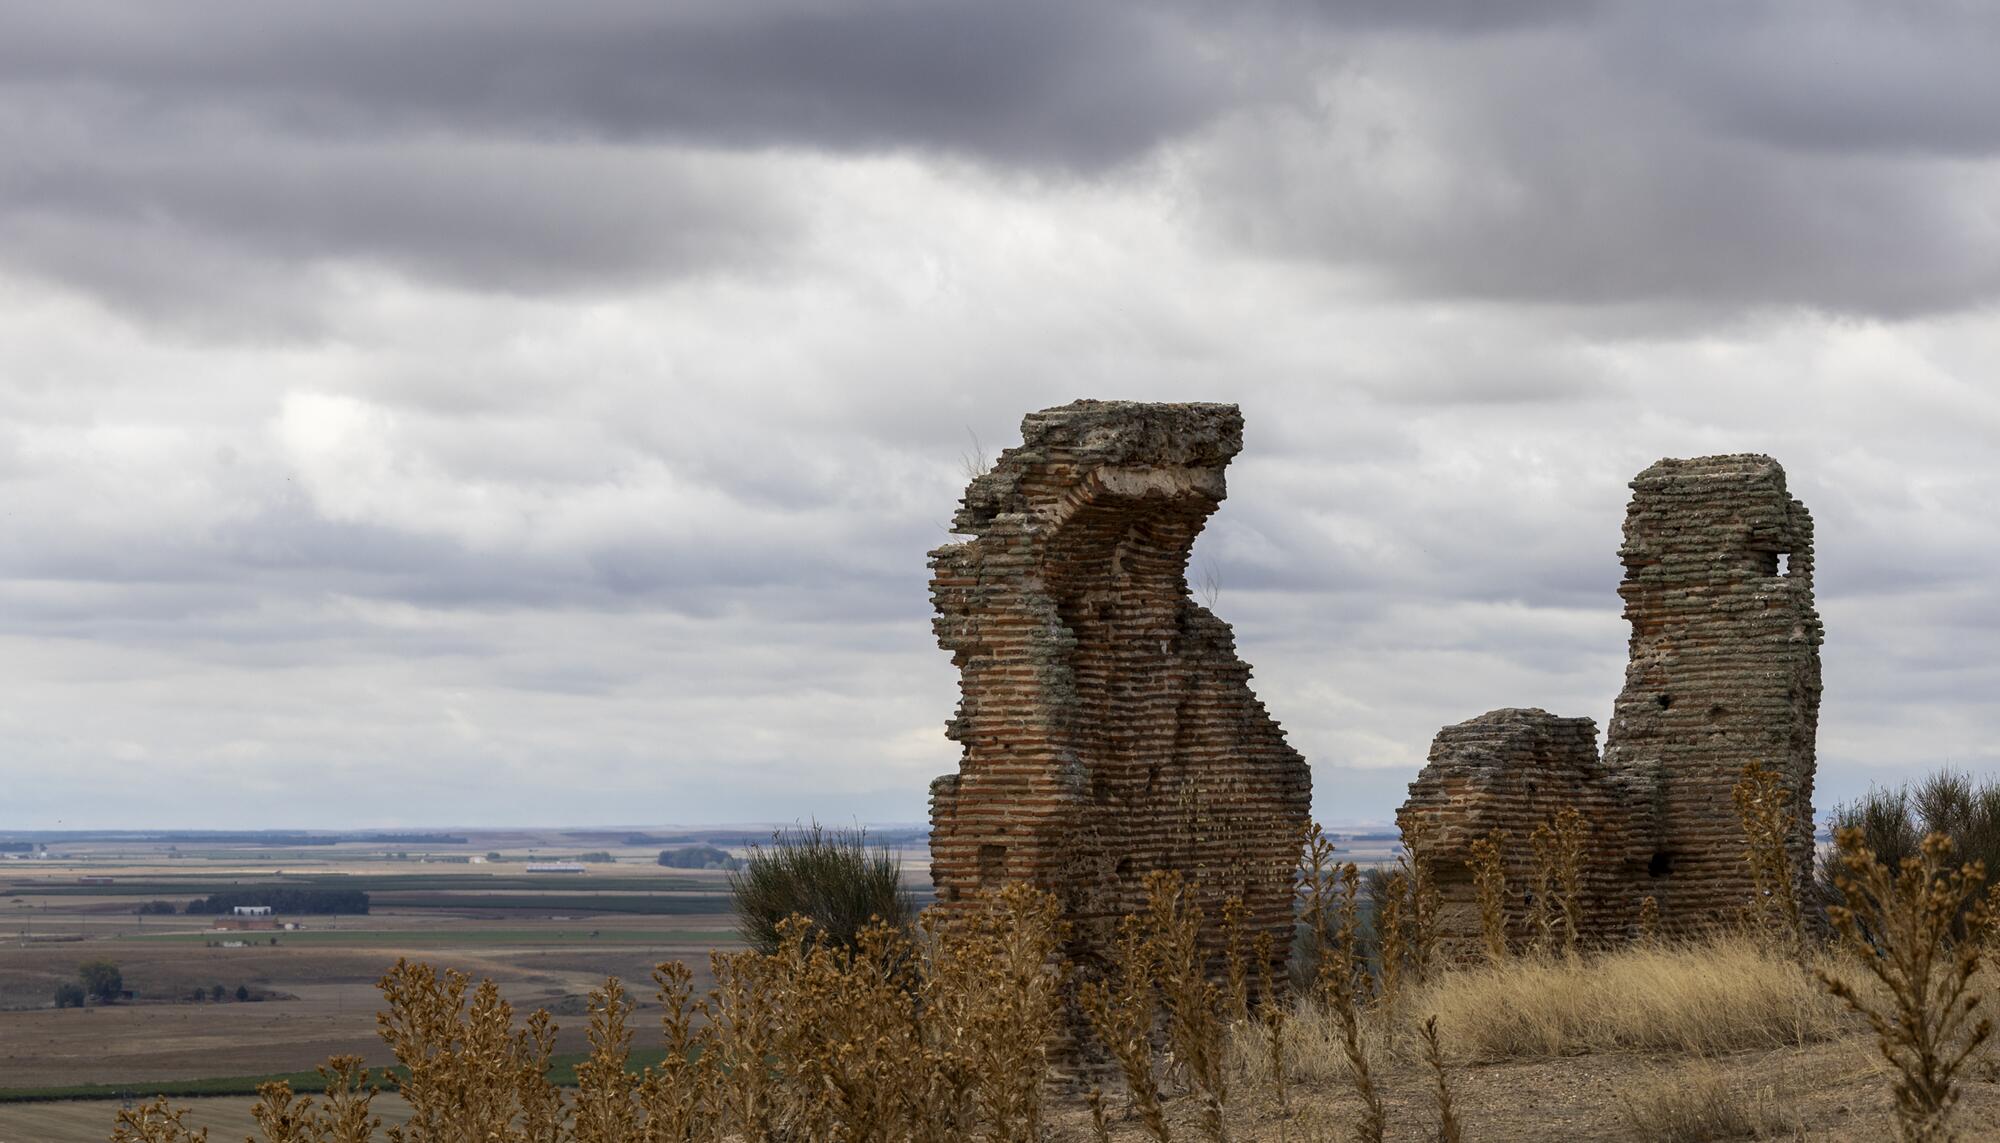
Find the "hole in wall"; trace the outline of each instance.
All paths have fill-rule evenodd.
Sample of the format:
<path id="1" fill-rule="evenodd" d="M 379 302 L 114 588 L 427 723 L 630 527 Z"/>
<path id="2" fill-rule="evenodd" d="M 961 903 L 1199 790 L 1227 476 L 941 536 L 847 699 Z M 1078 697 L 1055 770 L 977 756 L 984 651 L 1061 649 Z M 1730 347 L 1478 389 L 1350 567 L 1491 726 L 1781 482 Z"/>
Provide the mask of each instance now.
<path id="1" fill-rule="evenodd" d="M 1662 878 L 1671 875 L 1674 859 L 1671 853 L 1663 851 L 1654 852 L 1648 862 L 1647 875 L 1652 878 Z"/>
<path id="2" fill-rule="evenodd" d="M 1791 573 L 1791 553 L 1779 553 L 1776 562 L 1776 575 L 1789 577 Z"/>
<path id="3" fill-rule="evenodd" d="M 999 880 L 1004 873 L 1006 846 L 995 844 L 982 844 L 978 850 L 978 875 L 982 884 Z"/>
<path id="4" fill-rule="evenodd" d="M 1671 709 L 1674 701 L 1673 696 L 1669 693 L 1662 693 L 1656 697 L 1656 702 L 1660 709 L 1664 710 Z"/>
<path id="5" fill-rule="evenodd" d="M 1115 876 L 1122 881 L 1130 878 L 1133 870 L 1133 862 L 1130 857 L 1119 859 L 1115 867 Z"/>

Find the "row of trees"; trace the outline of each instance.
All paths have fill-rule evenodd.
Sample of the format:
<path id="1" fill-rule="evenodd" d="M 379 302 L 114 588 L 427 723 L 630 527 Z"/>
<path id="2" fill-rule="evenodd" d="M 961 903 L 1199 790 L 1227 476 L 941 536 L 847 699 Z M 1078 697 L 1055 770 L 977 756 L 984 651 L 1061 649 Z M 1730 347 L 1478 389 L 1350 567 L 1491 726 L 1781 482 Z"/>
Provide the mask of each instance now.
<path id="1" fill-rule="evenodd" d="M 742 867 L 742 862 L 723 849 L 712 845 L 699 844 L 678 848 L 662 850 L 658 857 L 658 864 L 663 867 L 681 869 L 718 869 L 734 871 Z"/>
<path id="2" fill-rule="evenodd" d="M 255 886 L 236 891 L 223 892 L 189 901 L 184 912 L 192 915 L 228 914 L 238 907 L 268 907 L 277 913 L 294 915 L 367 914 L 369 910 L 369 896 L 365 891 L 348 889 L 278 886 Z"/>

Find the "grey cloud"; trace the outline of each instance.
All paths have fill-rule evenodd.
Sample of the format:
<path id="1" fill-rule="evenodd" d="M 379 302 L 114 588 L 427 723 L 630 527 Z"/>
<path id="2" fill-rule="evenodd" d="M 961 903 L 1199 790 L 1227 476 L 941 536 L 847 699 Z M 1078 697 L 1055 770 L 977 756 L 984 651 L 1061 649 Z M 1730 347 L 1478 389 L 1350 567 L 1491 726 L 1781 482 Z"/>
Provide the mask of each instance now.
<path id="1" fill-rule="evenodd" d="M 1991 111 L 2000 101 L 2000 11 L 1955 0 L 1914 0 L 1888 5 L 1850 0 L 1794 0 L 1749 5 L 1718 0 L 1695 0 L 1673 6 L 1626 4 L 1607 29 L 1610 56 L 1644 81 L 1671 91 L 1716 132 L 1807 151 L 1926 154 L 1972 159 L 2000 152 L 2000 120 Z"/>
<path id="2" fill-rule="evenodd" d="M 344 265 L 371 266 L 474 290 L 531 292 L 610 288 L 638 280 L 745 264 L 775 265 L 796 222 L 792 205 L 770 188 L 689 158 L 591 146 L 427 145 L 397 142 L 312 146 L 266 137 L 243 142 L 206 133 L 175 139 L 120 138 L 117 146 L 39 144 L 17 119 L 0 139 L 36 161 L 0 165 L 0 240 L 14 266 L 71 283 L 144 314 L 201 316 L 229 310 L 251 328 L 305 313 L 332 285 L 324 275 Z"/>
<path id="3" fill-rule="evenodd" d="M 582 9 L 522 3 L 363 4 L 277 7 L 240 0 L 211 0 L 168 12 L 114 4 L 12 5 L 0 76 L 58 91 L 108 91 L 225 114 L 262 116 L 307 134 L 415 132 L 587 135 L 740 147 L 799 145 L 840 149 L 932 148 L 1004 160 L 1091 167 L 1127 158 L 1221 110 L 1239 84 L 1193 26 L 1168 6 L 879 0 L 851 5 L 597 2 Z"/>
<path id="4" fill-rule="evenodd" d="M 1723 67 L 1717 53 L 1784 59 L 1788 35 L 1810 40 L 1814 26 L 1802 13 L 1765 37 L 1762 51 L 1735 46 L 1727 15 L 1708 22 L 1647 5 L 1657 16 L 1556 25 L 1502 38 L 1363 39 L 1350 45 L 1347 63 L 1329 76 L 1320 107 L 1276 109 L 1232 124 L 1189 152 L 1203 211 L 1226 241 L 1352 269 L 1409 296 L 1596 308 L 1631 307 L 1683 328 L 1793 307 L 1888 317 L 1963 309 L 2000 295 L 2000 241 L 1985 208 L 2000 181 L 1992 146 L 1964 136 L 1959 154 L 1943 155 L 1900 120 L 1931 118 L 1915 103 L 1878 124 L 1794 89 L 1793 66 L 1844 78 L 1837 54 L 1800 49 L 1809 61 Z M 1941 22 L 1913 26 L 1904 86 L 1921 83 L 1925 52 L 1958 59 L 1957 28 Z M 1946 99 L 1974 108 L 1990 105 L 1990 76 L 1973 80 L 1948 68 Z M 1874 104 L 1866 76 L 1823 81 L 1850 85 L 1848 104 Z M 1810 122 L 1778 123 L 1784 107 L 1810 109 Z M 1969 109 L 1956 118 L 1987 132 L 1991 119 Z"/>

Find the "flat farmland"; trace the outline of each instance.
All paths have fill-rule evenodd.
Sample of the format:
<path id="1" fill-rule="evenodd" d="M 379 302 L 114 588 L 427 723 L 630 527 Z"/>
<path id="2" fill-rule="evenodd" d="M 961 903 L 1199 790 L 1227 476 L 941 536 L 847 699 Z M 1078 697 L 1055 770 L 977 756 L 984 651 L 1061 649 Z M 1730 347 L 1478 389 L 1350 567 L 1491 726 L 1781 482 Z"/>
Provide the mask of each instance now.
<path id="1" fill-rule="evenodd" d="M 373 1066 L 391 1062 L 376 1032 L 377 980 L 400 957 L 492 979 L 520 1009 L 548 1008 L 558 1019 L 560 1053 L 584 1049 L 585 994 L 609 975 L 624 979 L 642 1006 L 637 1026 L 654 1025 L 649 973 L 662 960 L 686 960 L 706 988 L 708 951 L 737 947 L 723 872 L 662 869 L 651 849 L 593 863 L 585 874 L 527 874 L 520 861 L 448 864 L 365 853 L 250 854 L 167 859 L 127 852 L 0 864 L 0 1095 L 47 1086 L 89 1083 L 121 1085 L 142 1093 L 153 1083 L 309 1070 L 332 1054 L 359 1053 Z M 370 895 L 367 915 L 280 915 L 277 928 L 217 929 L 217 916 L 185 914 L 186 903 L 215 894 L 323 888 L 360 890 Z M 51 1006 L 55 989 L 93 959 L 116 963 L 130 996 L 116 1003 L 60 1010 Z M 0 1139 L 58 1137 L 19 1126 L 22 1105 L 0 1104 Z M 111 1110 L 100 1101 L 89 1112 L 96 1139 L 108 1134 Z M 161 900 L 178 912 L 141 915 L 140 905 Z"/>

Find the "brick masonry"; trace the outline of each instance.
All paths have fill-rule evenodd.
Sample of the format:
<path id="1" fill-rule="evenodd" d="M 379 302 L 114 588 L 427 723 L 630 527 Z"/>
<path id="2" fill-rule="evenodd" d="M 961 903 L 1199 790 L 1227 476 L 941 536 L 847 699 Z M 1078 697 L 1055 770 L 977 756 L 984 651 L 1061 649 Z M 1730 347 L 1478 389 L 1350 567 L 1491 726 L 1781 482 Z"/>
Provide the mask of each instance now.
<path id="1" fill-rule="evenodd" d="M 1634 479 L 1622 545 L 1624 617 L 1631 623 L 1628 665 L 1601 759 L 1594 748 L 1595 724 L 1530 710 L 1499 710 L 1443 730 L 1397 819 L 1406 831 L 1420 818 L 1430 824 L 1446 900 L 1445 939 L 1476 947 L 1479 923 L 1465 845 L 1495 830 L 1509 835 L 1509 930 L 1525 934 L 1527 835 L 1564 805 L 1577 805 L 1591 826 L 1587 936 L 1600 942 L 1622 939 L 1634 932 L 1641 898 L 1654 897 L 1664 932 L 1684 932 L 1731 920 L 1753 892 L 1731 794 L 1745 764 L 1756 760 L 1778 772 L 1794 796 L 1798 814 L 1792 840 L 1802 893 L 1812 845 L 1812 796 L 1823 627 L 1814 608 L 1812 522 L 1804 506 L 1788 494 L 1783 467 L 1765 455 L 1738 454 L 1659 462 Z"/>
<path id="2" fill-rule="evenodd" d="M 1248 931 L 1269 930 L 1282 951 L 1291 939 L 1293 872 L 1310 802 L 1310 770 L 1249 688 L 1250 667 L 1237 657 L 1230 627 L 1190 597 L 1185 574 L 1192 544 L 1225 495 L 1224 468 L 1242 447 L 1242 417 L 1234 405 L 1080 401 L 1025 417 L 1021 443 L 969 484 L 951 530 L 971 538 L 930 553 L 935 633 L 961 673 L 962 700 L 947 733 L 963 747 L 959 770 L 932 783 L 932 877 L 946 911 L 1001 883 L 1022 879 L 1057 893 L 1073 928 L 1071 956 L 1088 971 L 1100 964 L 1117 918 L 1140 907 L 1147 873 L 1174 869 L 1188 875 L 1208 916 L 1211 943 L 1223 900 L 1239 895 L 1249 911 Z"/>

